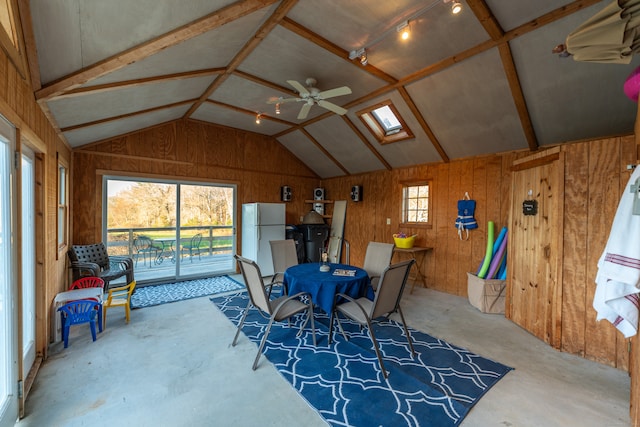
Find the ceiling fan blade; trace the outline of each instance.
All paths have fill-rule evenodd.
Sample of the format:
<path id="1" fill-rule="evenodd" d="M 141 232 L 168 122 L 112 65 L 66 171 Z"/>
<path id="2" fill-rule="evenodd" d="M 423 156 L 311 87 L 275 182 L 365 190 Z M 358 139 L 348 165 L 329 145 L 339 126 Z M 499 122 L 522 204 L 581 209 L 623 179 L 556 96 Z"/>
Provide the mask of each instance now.
<path id="1" fill-rule="evenodd" d="M 318 100 L 318 105 L 331 111 L 337 114 L 342 115 L 346 114 L 348 110 L 330 102 L 322 100 Z"/>
<path id="2" fill-rule="evenodd" d="M 313 103 L 305 103 L 302 107 L 297 117 L 297 119 L 306 119 Z"/>
<path id="3" fill-rule="evenodd" d="M 279 97 L 281 98 L 276 98 L 268 100 L 267 103 L 268 104 L 281 104 L 291 102 L 296 102 L 302 100 L 299 98 L 283 98 Z"/>
<path id="4" fill-rule="evenodd" d="M 340 87 L 320 92 L 317 96 L 321 99 L 326 99 L 339 96 L 351 94 L 352 92 L 350 88 L 346 86 L 342 86 L 344 87 Z"/>
<path id="5" fill-rule="evenodd" d="M 287 81 L 291 86 L 295 88 L 298 93 L 302 96 L 307 96 L 309 95 L 309 91 L 303 85 L 298 82 L 294 80 L 287 80 Z"/>

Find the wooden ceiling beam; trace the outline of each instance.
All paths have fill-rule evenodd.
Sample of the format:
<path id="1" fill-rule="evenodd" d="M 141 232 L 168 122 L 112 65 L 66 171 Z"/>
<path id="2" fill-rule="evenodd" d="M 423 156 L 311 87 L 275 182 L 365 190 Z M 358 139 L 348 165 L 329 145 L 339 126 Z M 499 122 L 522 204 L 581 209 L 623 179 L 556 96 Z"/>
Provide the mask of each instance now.
<path id="1" fill-rule="evenodd" d="M 163 50 L 210 31 L 270 5 L 276 2 L 276 0 L 242 0 L 220 9 L 208 15 L 132 48 L 126 50 L 90 66 L 86 67 L 75 73 L 63 77 L 43 87 L 35 93 L 37 100 L 47 100 L 64 92 L 79 87 L 90 81 L 115 71 L 128 65 L 137 62 Z"/>
<path id="2" fill-rule="evenodd" d="M 397 79 L 381 70 L 369 64 L 362 66 L 359 59 L 349 60 L 349 52 L 296 22 L 286 17 L 281 21 L 280 25 L 299 36 L 308 40 L 335 55 L 364 70 L 370 74 L 390 84 L 397 82 Z"/>
<path id="3" fill-rule="evenodd" d="M 564 18 L 580 10 L 598 3 L 601 0 L 577 0 L 539 17 L 505 33 L 497 39 L 488 40 L 450 57 L 428 66 L 390 84 L 380 88 L 343 106 L 347 109 L 376 98 L 394 90 L 398 90 L 407 85 L 443 70 L 464 60 L 496 47 L 518 37 L 551 23 Z M 326 113 L 274 135 L 277 138 L 294 131 L 302 129 L 309 124 L 314 123 L 327 117 L 332 113 Z M 485 21 L 491 21 L 491 17 L 487 16 L 489 10 L 485 3 L 486 11 L 478 4 L 478 0 L 468 0 L 477 7 L 473 11 L 478 10 Z M 497 30 L 490 27 L 496 24 L 488 23 L 489 30 L 497 34 Z M 528 125 L 522 123 L 526 134 Z M 528 138 L 530 148 L 531 143 Z"/>
<path id="4" fill-rule="evenodd" d="M 467 4 L 487 33 L 488 33 L 492 40 L 499 40 L 504 36 L 504 32 L 502 28 L 486 3 L 485 0 L 467 0 Z"/>
<path id="5" fill-rule="evenodd" d="M 350 128 L 360 139 L 363 143 L 378 159 L 384 166 L 388 170 L 392 170 L 392 167 L 376 149 L 369 141 L 366 137 L 355 125 L 347 116 L 342 116 L 343 121 L 347 124 Z"/>
<path id="6" fill-rule="evenodd" d="M 412 113 L 419 123 L 421 127 L 426 134 L 430 140 L 432 144 L 444 162 L 448 163 L 450 160 L 446 152 L 441 145 L 438 139 L 420 112 L 417 106 L 406 89 L 405 87 L 399 87 L 398 90 L 401 96 L 407 105 L 410 109 Z"/>
<path id="7" fill-rule="evenodd" d="M 217 77 L 194 104 L 185 115 L 184 118 L 189 118 L 206 99 L 228 78 L 274 28 L 298 2 L 298 0 L 283 0 L 274 12 L 262 25 L 253 36 L 243 47 L 229 63 L 225 72 Z"/>
<path id="8" fill-rule="evenodd" d="M 170 81 L 217 75 L 225 71 L 225 68 L 215 68 L 209 69 L 191 71 L 151 77 L 117 82 L 90 86 L 86 86 L 74 89 L 54 97 L 48 100 L 54 100 L 96 93 L 113 91 L 113 90 L 159 83 Z"/>
<path id="9" fill-rule="evenodd" d="M 219 106 L 224 108 L 252 116 L 256 116 L 256 112 L 225 103 L 208 99 L 204 102 L 206 103 Z M 288 126 L 295 126 L 295 123 L 290 122 L 282 119 L 271 116 L 262 112 L 261 113 L 261 118 L 282 124 Z"/>
<path id="10" fill-rule="evenodd" d="M 128 113 L 112 117 L 96 120 L 91 122 L 87 122 L 77 125 L 66 127 L 61 129 L 61 132 L 66 132 L 88 127 L 110 122 L 113 121 L 120 120 L 140 115 L 175 107 L 192 103 L 196 100 L 192 99 L 169 104 L 138 111 L 132 113 Z"/>
<path id="11" fill-rule="evenodd" d="M 334 157 L 327 151 L 325 147 L 320 144 L 306 129 L 300 127 L 300 130 L 320 151 L 337 166 L 343 171 L 346 176 L 351 175 L 345 167 Z"/>
<path id="12" fill-rule="evenodd" d="M 534 151 L 538 149 L 539 145 L 531 119 L 519 79 L 509 44 L 505 43 L 498 46 L 503 66 L 515 105 L 522 127 L 526 139 L 530 150 Z"/>
<path id="13" fill-rule="evenodd" d="M 272 82 L 253 75 L 239 70 L 236 70 L 232 73 L 242 78 L 256 83 L 263 86 L 268 87 L 275 90 L 289 94 L 291 96 L 297 97 L 300 95 L 292 89 L 288 88 L 282 86 Z"/>

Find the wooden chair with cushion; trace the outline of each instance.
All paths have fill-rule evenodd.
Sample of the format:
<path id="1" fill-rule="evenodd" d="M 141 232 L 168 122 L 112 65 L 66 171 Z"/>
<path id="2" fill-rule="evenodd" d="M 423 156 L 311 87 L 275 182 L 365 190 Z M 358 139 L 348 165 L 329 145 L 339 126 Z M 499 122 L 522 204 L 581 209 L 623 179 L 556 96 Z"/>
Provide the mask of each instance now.
<path id="1" fill-rule="evenodd" d="M 76 281 L 81 278 L 87 276 L 94 276 L 103 279 L 108 290 L 110 280 L 111 281 L 122 277 L 126 277 L 126 283 L 131 283 L 134 279 L 134 266 L 132 258 L 125 256 L 109 256 L 106 247 L 103 243 L 88 245 L 73 245 L 68 252 L 72 274 L 72 281 Z"/>

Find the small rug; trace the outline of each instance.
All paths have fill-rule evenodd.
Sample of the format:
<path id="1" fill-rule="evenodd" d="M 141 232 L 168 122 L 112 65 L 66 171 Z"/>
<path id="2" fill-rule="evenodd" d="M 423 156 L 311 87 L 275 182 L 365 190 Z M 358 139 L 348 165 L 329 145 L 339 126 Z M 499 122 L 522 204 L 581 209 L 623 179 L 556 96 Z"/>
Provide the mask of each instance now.
<path id="1" fill-rule="evenodd" d="M 343 427 L 398 426 L 433 426 L 442 427 L 459 425 L 477 401 L 512 368 L 487 359 L 422 332 L 410 329 L 417 357 L 412 357 L 401 325 L 391 320 L 376 322 L 375 331 L 389 376 L 386 380 L 381 371 L 370 339 L 366 331 L 354 323 L 341 319 L 349 340 L 334 332 L 334 342 L 328 347 L 328 317 L 323 311 L 315 310 L 317 347 L 313 345 L 309 324 L 300 338 L 296 337 L 299 326 L 306 316 L 300 314 L 290 329 L 285 322 L 273 324 L 264 354 L 299 393 L 330 425 Z M 248 301 L 248 295 L 244 292 L 211 298 L 212 302 L 237 326 Z M 264 333 L 267 320 L 252 308 L 242 329 L 246 337 L 258 344 Z M 261 356 L 258 368 L 266 363 L 265 357 Z"/>
<path id="2" fill-rule="evenodd" d="M 137 287 L 131 298 L 131 308 L 139 308 L 153 306 L 168 303 L 231 291 L 245 289 L 245 286 L 226 275 L 208 278 L 192 280 L 166 284 Z"/>

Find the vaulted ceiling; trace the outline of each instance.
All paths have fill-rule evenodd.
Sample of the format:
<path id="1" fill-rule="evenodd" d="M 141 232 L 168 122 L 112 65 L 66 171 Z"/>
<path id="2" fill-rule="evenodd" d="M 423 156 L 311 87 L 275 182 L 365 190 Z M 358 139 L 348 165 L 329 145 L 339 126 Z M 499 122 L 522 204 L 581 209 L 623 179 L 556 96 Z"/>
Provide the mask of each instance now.
<path id="1" fill-rule="evenodd" d="M 74 149 L 170 121 L 188 118 L 272 136 L 320 176 L 326 178 L 521 149 L 535 150 L 546 145 L 633 132 L 637 105 L 623 95 L 623 83 L 640 61 L 625 65 L 579 62 L 550 53 L 553 47 L 564 40 L 571 31 L 607 5 L 610 1 L 524 0 L 462 0 L 463 12 L 453 16 L 448 0 L 284 0 L 280 1 L 258 0 L 32 0 L 21 10 L 34 94 L 62 136 Z M 399 142 L 380 144 L 355 113 L 386 100 L 391 100 L 415 136 Z M 352 93 L 329 100 L 349 111 L 341 116 L 314 104 L 305 120 L 297 118 L 302 102 L 282 103 L 279 116 L 270 100 L 298 96 L 287 80 L 304 81 L 313 76 L 320 91 L 348 85 Z M 395 29 L 407 20 L 411 28 L 411 39 L 401 42 Z M 350 53 L 366 48 L 368 63 L 364 66 Z M 260 125 L 254 120 L 259 112 L 263 115 Z"/>

